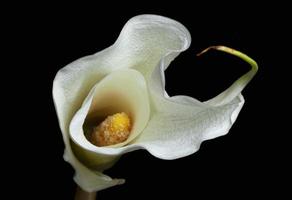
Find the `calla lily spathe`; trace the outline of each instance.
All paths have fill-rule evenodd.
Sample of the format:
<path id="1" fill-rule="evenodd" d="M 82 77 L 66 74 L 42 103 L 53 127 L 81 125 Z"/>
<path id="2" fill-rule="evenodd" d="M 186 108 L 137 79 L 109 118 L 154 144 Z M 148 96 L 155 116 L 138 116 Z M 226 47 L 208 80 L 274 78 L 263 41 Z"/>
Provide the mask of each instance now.
<path id="1" fill-rule="evenodd" d="M 169 97 L 165 91 L 165 85 L 164 72 L 174 58 L 190 46 L 191 38 L 187 29 L 181 23 L 165 17 L 153 15 L 140 15 L 129 20 L 124 27 L 115 43 L 104 50 L 93 55 L 84 57 L 73 62 L 66 66 L 58 72 L 55 78 L 53 88 L 53 96 L 65 147 L 64 159 L 72 165 L 76 173 L 74 179 L 79 186 L 89 192 L 101 190 L 125 182 L 121 179 L 113 179 L 103 174 L 103 170 L 109 168 L 122 154 L 139 149 L 145 149 L 155 156 L 162 159 L 174 159 L 190 155 L 198 150 L 202 141 L 226 134 L 234 123 L 244 103 L 241 92 L 257 71 L 257 64 L 248 57 L 240 52 L 223 47 L 213 47 L 218 50 L 225 51 L 240 57 L 248 62 L 253 66 L 251 70 L 239 79 L 228 89 L 216 97 L 206 102 L 202 102 L 187 96 L 179 96 Z M 133 119 L 133 125 L 130 137 L 125 142 L 111 146 L 101 147 L 94 146 L 84 136 L 85 122 L 91 116 L 99 115 L 103 117 L 114 112 L 122 111 L 130 112 Z"/>

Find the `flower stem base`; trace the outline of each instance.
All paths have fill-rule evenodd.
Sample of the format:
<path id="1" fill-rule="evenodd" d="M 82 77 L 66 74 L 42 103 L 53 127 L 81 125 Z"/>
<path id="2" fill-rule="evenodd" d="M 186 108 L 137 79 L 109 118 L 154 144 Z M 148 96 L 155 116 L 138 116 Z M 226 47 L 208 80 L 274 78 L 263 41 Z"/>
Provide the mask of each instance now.
<path id="1" fill-rule="evenodd" d="M 87 192 L 83 190 L 78 186 L 77 186 L 74 200 L 96 200 L 96 192 Z"/>

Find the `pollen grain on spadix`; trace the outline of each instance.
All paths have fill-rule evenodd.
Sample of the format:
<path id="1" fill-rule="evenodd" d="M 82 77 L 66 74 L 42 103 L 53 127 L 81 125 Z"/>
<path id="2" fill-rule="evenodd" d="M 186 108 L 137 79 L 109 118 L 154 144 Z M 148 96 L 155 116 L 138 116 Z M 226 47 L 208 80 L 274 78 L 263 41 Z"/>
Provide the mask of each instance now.
<path id="1" fill-rule="evenodd" d="M 106 119 L 93 129 L 93 131 L 90 136 L 89 139 L 91 143 L 97 146 L 107 146 L 117 144 L 125 141 L 129 137 L 131 130 L 131 122 L 130 118 L 125 112 L 121 112 L 107 117 Z"/>

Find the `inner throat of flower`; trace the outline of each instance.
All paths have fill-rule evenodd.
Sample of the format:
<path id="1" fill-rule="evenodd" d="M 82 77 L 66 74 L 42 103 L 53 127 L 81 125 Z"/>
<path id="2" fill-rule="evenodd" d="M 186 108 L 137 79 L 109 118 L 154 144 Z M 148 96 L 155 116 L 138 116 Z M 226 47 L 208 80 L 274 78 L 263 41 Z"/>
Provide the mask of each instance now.
<path id="1" fill-rule="evenodd" d="M 107 146 L 117 144 L 125 141 L 129 137 L 131 130 L 131 122 L 130 118 L 126 113 L 122 112 L 121 113 L 117 113 L 113 115 L 109 116 L 97 126 L 95 127 L 90 135 L 89 139 L 91 143 L 97 146 Z"/>

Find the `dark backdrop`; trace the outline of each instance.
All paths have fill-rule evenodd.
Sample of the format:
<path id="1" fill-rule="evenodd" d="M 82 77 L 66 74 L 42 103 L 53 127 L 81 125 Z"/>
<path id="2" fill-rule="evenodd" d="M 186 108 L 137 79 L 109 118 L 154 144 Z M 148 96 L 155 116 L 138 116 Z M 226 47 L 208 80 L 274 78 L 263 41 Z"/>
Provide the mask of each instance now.
<path id="1" fill-rule="evenodd" d="M 126 184 L 104 190 L 98 193 L 99 199 L 113 199 L 118 197 L 122 199 L 159 198 L 167 199 L 177 195 L 183 199 L 231 198 L 232 199 L 271 196 L 279 197 L 286 188 L 280 183 L 289 176 L 283 171 L 287 167 L 284 154 L 278 152 L 289 146 L 277 145 L 283 143 L 281 128 L 274 122 L 284 117 L 274 114 L 280 109 L 287 109 L 282 105 L 275 102 L 283 96 L 282 88 L 274 85 L 278 80 L 274 79 L 284 68 L 275 57 L 279 36 L 272 33 L 286 32 L 280 28 L 283 13 L 275 7 L 270 9 L 230 4 L 226 7 L 220 8 L 213 4 L 203 7 L 178 3 L 172 5 L 158 4 L 143 6 L 139 9 L 123 5 L 119 7 L 113 3 L 112 7 L 89 5 L 78 5 L 74 8 L 55 5 L 40 5 L 35 9 L 25 10 L 9 24 L 15 30 L 12 35 L 17 51 L 12 51 L 10 55 L 25 54 L 24 58 L 16 56 L 10 61 L 21 59 L 22 64 L 17 66 L 20 72 L 17 76 L 21 77 L 18 82 L 23 106 L 19 106 L 19 100 L 15 99 L 16 105 L 25 109 L 22 121 L 27 129 L 17 142 L 26 144 L 17 155 L 26 161 L 17 161 L 14 172 L 18 176 L 25 176 L 17 181 L 18 185 L 22 186 L 20 194 L 34 199 L 72 199 L 76 186 L 72 178 L 74 173 L 70 165 L 62 160 L 64 147 L 55 112 L 51 92 L 53 79 L 58 70 L 75 59 L 97 52 L 113 44 L 123 26 L 129 18 L 139 14 L 157 14 L 173 18 L 186 26 L 192 35 L 192 46 L 171 63 L 170 67 L 166 72 L 166 89 L 170 95 L 182 94 L 191 96 L 203 101 L 212 97 L 222 91 L 249 69 L 249 65 L 234 57 L 218 52 L 212 51 L 201 57 L 195 57 L 196 53 L 211 45 L 225 45 L 240 50 L 255 59 L 259 65 L 259 72 L 243 92 L 246 102 L 237 120 L 228 135 L 204 142 L 199 151 L 188 157 L 172 161 L 159 160 L 143 150 L 132 152 L 123 156 L 117 164 L 105 173 L 113 177 L 126 179 Z M 11 182 L 12 188 L 16 182 Z M 280 11 L 281 15 L 275 14 Z"/>

